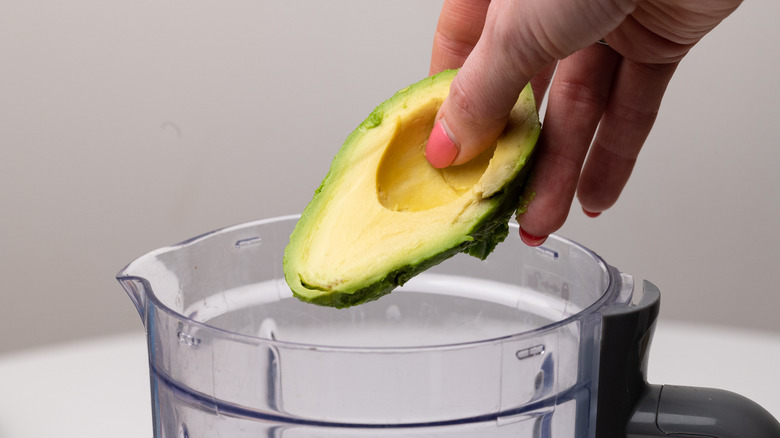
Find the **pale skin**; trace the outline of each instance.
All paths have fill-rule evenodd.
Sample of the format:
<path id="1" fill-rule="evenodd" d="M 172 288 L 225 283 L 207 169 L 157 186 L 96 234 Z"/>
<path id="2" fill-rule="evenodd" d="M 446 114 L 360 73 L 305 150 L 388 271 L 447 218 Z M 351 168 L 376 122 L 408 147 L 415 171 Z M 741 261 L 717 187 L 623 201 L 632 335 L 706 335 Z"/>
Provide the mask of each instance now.
<path id="1" fill-rule="evenodd" d="M 538 103 L 547 92 L 546 115 L 527 189 L 535 195 L 524 214 L 518 216 L 522 238 L 529 245 L 537 246 L 564 224 L 576 195 L 587 216 L 595 217 L 615 203 L 629 178 L 640 151 L 653 125 L 666 89 L 679 63 L 694 45 L 740 5 L 739 0 L 445 0 L 435 35 L 430 68 L 431 74 L 450 68 L 461 68 L 437 116 L 437 123 L 425 150 L 430 164 L 440 168 L 467 162 L 492 144 L 505 126 L 509 111 L 525 84 L 531 82 Z"/>

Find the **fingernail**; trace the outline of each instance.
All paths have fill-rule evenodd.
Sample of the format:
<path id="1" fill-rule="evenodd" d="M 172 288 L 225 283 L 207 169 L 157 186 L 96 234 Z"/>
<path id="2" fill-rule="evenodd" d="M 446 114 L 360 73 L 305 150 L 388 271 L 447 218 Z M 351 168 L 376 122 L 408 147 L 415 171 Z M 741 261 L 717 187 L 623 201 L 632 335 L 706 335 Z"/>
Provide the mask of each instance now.
<path id="1" fill-rule="evenodd" d="M 454 142 L 450 139 L 440 119 L 435 123 L 427 143 L 425 151 L 426 158 L 433 167 L 441 169 L 449 166 L 455 159 L 459 152 L 457 147 Z"/>
<path id="2" fill-rule="evenodd" d="M 540 237 L 532 235 L 528 233 L 520 227 L 520 235 L 521 239 L 526 245 L 530 246 L 535 247 L 539 246 L 545 242 L 547 238 L 547 236 Z"/>
<path id="3" fill-rule="evenodd" d="M 602 213 L 600 212 L 592 212 L 587 210 L 583 208 L 583 211 L 585 215 L 591 218 L 595 218 L 599 216 Z"/>

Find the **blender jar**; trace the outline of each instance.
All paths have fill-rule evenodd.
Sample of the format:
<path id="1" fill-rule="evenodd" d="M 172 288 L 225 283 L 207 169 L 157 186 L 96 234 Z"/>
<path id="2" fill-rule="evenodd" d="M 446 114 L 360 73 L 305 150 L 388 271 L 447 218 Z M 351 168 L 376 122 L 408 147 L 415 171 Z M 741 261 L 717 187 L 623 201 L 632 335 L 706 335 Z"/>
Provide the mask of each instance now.
<path id="1" fill-rule="evenodd" d="M 346 309 L 319 307 L 296 300 L 286 285 L 282 270 L 282 255 L 298 216 L 289 216 L 244 224 L 209 233 L 137 258 L 117 276 L 139 311 L 147 331 L 155 437 L 285 437 L 485 437 L 591 437 L 626 436 L 627 424 L 636 424 L 634 437 L 652 436 L 655 420 L 647 420 L 657 412 L 662 391 L 644 382 L 647 352 L 658 309 L 658 292 L 650 283 L 635 284 L 633 278 L 610 266 L 588 249 L 554 235 L 541 247 L 533 248 L 522 244 L 515 229 L 485 262 L 462 254 L 428 270 L 380 300 Z"/>

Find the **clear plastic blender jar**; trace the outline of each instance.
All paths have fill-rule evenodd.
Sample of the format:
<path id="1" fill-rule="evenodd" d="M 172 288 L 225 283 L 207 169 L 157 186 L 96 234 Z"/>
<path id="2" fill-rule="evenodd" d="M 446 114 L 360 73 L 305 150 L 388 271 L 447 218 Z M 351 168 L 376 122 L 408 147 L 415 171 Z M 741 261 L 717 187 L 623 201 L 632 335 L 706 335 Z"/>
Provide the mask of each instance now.
<path id="1" fill-rule="evenodd" d="M 292 216 L 253 222 L 219 230 L 142 256 L 119 273 L 118 278 L 140 312 L 147 330 L 155 437 L 175 438 L 192 437 L 448 437 L 626 437 L 665 436 L 670 426 L 657 418 L 666 405 L 683 432 L 712 430 L 685 423 L 691 409 L 672 405 L 691 396 L 691 390 L 647 385 L 644 379 L 648 349 L 659 305 L 658 290 L 611 267 L 592 251 L 554 235 L 539 249 L 525 246 L 514 231 L 485 262 L 462 254 L 431 269 L 376 302 L 341 310 L 305 304 L 292 297 L 282 274 L 282 254 L 297 217 Z M 759 422 L 776 425 L 771 415 L 744 400 Z M 713 398 L 707 391 L 686 402 L 698 406 L 697 397 Z M 728 393 L 722 405 L 735 404 Z"/>

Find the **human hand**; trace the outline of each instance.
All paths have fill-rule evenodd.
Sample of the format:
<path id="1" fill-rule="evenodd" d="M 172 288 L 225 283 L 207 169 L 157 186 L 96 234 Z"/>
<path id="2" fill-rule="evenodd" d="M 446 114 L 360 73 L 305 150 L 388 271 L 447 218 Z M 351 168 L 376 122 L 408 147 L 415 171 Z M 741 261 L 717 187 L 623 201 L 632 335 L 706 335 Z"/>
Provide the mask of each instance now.
<path id="1" fill-rule="evenodd" d="M 465 163 L 493 144 L 505 125 L 511 108 L 525 84 L 530 81 L 538 104 L 549 88 L 545 118 L 526 192 L 535 194 L 526 211 L 518 217 L 523 241 L 532 246 L 539 245 L 566 221 L 575 193 L 587 216 L 595 217 L 616 202 L 630 175 L 641 148 L 653 125 L 665 90 L 679 62 L 697 42 L 739 6 L 741 0 L 599 0 L 445 0 L 435 35 L 430 70 L 432 74 L 445 69 L 461 67 L 441 108 L 426 148 L 426 156 L 432 165 L 439 168 Z M 608 45 L 596 43 L 602 38 Z"/>

